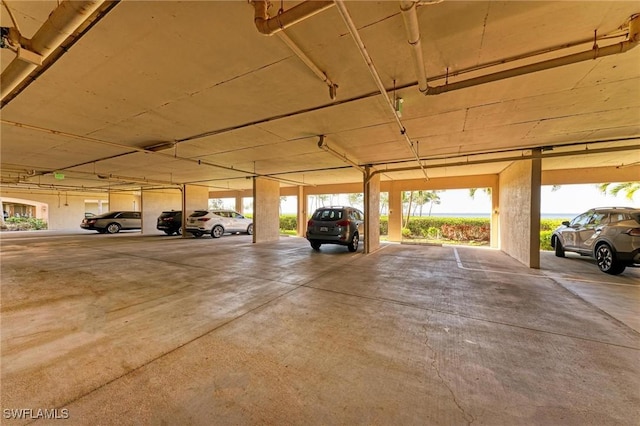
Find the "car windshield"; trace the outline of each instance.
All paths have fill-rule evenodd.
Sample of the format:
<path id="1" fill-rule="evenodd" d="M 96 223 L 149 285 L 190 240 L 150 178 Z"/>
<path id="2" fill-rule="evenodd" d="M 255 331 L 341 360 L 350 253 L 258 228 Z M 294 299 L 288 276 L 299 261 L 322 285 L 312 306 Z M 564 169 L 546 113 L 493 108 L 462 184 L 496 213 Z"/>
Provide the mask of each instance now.
<path id="1" fill-rule="evenodd" d="M 343 215 L 343 209 L 320 209 L 315 212 L 313 218 L 314 220 L 325 221 L 334 221 L 341 220 Z"/>

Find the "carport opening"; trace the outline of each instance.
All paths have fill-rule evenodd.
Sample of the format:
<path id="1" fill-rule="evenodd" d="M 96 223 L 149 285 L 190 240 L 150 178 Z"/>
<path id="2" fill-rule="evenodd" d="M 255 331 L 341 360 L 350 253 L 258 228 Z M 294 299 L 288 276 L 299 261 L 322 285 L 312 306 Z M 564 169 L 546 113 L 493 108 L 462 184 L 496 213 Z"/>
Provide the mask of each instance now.
<path id="1" fill-rule="evenodd" d="M 541 186 L 540 249 L 544 251 L 552 251 L 551 238 L 553 231 L 561 225 L 563 221 L 570 221 L 577 216 L 593 208 L 600 207 L 633 207 L 638 208 L 640 203 L 640 182 L 613 182 L 615 183 L 548 185 Z"/>
<path id="2" fill-rule="evenodd" d="M 481 246 L 489 246 L 491 242 L 491 213 L 492 201 L 490 188 L 476 189 L 402 191 L 402 243 L 455 244 Z"/>
<path id="3" fill-rule="evenodd" d="M 48 216 L 49 204 L 31 200 L 12 198 L 2 198 L 2 204 L 3 214 L 0 225 L 0 229 L 4 230 L 15 231 L 41 230 L 48 229 Z"/>

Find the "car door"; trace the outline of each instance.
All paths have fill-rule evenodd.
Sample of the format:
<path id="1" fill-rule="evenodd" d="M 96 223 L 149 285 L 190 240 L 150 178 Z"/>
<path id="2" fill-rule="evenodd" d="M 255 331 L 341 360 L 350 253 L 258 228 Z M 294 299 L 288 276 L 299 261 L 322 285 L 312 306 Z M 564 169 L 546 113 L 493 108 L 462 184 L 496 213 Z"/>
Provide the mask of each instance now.
<path id="1" fill-rule="evenodd" d="M 587 224 L 593 213 L 593 211 L 589 211 L 576 217 L 570 222 L 569 226 L 564 229 L 560 230 L 564 244 L 565 248 L 578 249 L 580 244 L 581 238 L 580 233 L 584 231 Z"/>
<path id="2" fill-rule="evenodd" d="M 584 226 L 577 234 L 577 242 L 578 248 L 582 251 L 589 253 L 593 251 L 593 245 L 601 229 L 603 222 L 607 221 L 608 217 L 607 213 L 595 212 Z"/>
<path id="3" fill-rule="evenodd" d="M 219 223 L 221 223 L 225 230 L 225 232 L 235 232 L 233 221 L 231 217 L 230 212 L 226 211 L 218 211 L 214 213 L 219 217 Z"/>
<path id="4" fill-rule="evenodd" d="M 364 217 L 363 213 L 359 210 L 355 209 L 353 209 L 352 214 L 352 220 L 354 220 L 356 224 L 360 239 L 363 239 L 364 235 Z"/>
<path id="5" fill-rule="evenodd" d="M 139 229 L 141 226 L 141 217 L 139 212 L 122 212 L 118 217 L 118 221 L 120 224 L 122 229 Z"/>
<path id="6" fill-rule="evenodd" d="M 230 225 L 234 232 L 243 232 L 247 230 L 248 224 L 248 220 L 242 215 L 234 211 L 229 212 L 230 220 Z"/>

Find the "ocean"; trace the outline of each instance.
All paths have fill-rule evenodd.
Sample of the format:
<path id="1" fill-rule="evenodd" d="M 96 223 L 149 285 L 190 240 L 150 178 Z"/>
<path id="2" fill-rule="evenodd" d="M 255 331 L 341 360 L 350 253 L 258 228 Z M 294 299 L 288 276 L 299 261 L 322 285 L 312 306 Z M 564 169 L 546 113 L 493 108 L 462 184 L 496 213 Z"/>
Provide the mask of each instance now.
<path id="1" fill-rule="evenodd" d="M 434 213 L 432 212 L 431 216 L 438 217 L 453 217 L 476 218 L 489 218 L 491 214 L 487 213 Z M 581 213 L 542 213 L 541 216 L 542 219 L 571 219 L 579 215 Z M 423 213 L 422 216 L 425 217 L 430 215 Z"/>

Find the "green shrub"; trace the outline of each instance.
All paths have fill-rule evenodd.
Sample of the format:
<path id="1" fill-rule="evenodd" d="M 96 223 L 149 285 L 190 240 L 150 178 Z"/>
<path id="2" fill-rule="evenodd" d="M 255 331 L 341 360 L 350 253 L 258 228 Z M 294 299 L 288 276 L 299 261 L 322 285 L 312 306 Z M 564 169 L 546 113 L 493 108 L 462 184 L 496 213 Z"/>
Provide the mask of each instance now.
<path id="1" fill-rule="evenodd" d="M 563 221 L 568 221 L 571 219 L 569 218 L 564 218 L 559 219 L 541 219 L 540 226 L 540 230 L 543 231 L 552 231 L 554 230 L 561 225 Z"/>
<path id="2" fill-rule="evenodd" d="M 285 215 L 280 215 L 280 225 L 279 225 L 281 230 L 292 231 L 296 231 L 297 229 L 297 216 L 292 214 L 289 214 Z"/>
<path id="3" fill-rule="evenodd" d="M 44 230 L 48 229 L 47 223 L 41 219 L 26 217 L 10 217 L 5 220 L 6 225 L 8 230 L 15 231 L 40 230 Z"/>
<path id="4" fill-rule="evenodd" d="M 405 238 L 410 238 L 414 235 L 411 229 L 407 228 L 402 228 L 401 232 L 404 239 Z"/>
<path id="5" fill-rule="evenodd" d="M 553 232 L 552 230 L 548 230 L 544 231 L 540 231 L 540 250 L 553 250 L 552 246 L 551 245 L 551 236 Z"/>

